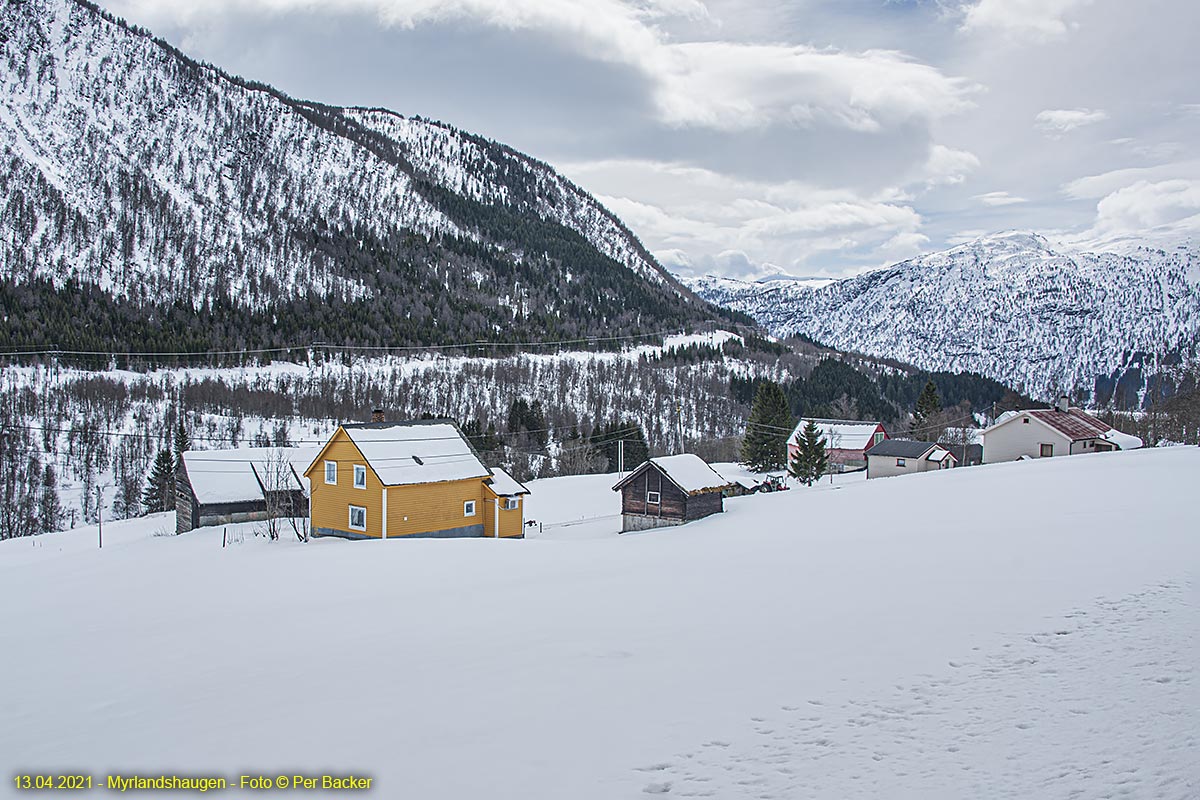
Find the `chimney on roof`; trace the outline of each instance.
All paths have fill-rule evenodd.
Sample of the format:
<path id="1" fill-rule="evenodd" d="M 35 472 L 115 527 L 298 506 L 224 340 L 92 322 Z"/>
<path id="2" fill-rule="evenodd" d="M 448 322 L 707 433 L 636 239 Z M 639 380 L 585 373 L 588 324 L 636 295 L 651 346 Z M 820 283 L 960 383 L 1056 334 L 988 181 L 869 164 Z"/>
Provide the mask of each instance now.
<path id="1" fill-rule="evenodd" d="M 1065 395 L 1062 395 L 1059 399 L 1056 405 L 1057 410 L 1064 413 L 1068 413 L 1070 408 L 1069 398 Z"/>
<path id="2" fill-rule="evenodd" d="M 377 408 L 372 411 L 371 418 L 371 423 L 382 423 L 386 421 L 385 413 L 382 408 Z"/>

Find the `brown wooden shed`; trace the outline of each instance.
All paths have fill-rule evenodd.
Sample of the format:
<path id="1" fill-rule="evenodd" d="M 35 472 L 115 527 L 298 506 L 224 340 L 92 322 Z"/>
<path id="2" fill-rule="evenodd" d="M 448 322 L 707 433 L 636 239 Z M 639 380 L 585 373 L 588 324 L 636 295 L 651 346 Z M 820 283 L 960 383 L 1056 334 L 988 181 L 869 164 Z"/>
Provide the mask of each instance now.
<path id="1" fill-rule="evenodd" d="M 732 485 L 697 456 L 689 454 L 650 458 L 612 488 L 622 494 L 623 532 L 635 531 L 664 526 L 678 525 L 723 511 L 723 493 Z"/>

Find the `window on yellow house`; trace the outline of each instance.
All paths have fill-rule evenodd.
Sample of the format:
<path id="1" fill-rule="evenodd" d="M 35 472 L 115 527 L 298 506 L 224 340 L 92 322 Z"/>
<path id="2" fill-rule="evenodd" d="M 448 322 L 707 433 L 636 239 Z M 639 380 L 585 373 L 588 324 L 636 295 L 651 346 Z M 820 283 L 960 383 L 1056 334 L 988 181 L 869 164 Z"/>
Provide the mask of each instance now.
<path id="1" fill-rule="evenodd" d="M 354 488 L 361 489 L 366 489 L 366 467 L 363 465 L 354 465 Z"/>
<path id="2" fill-rule="evenodd" d="M 349 506 L 349 526 L 351 530 L 366 531 L 366 508 L 357 506 Z"/>
<path id="3" fill-rule="evenodd" d="M 468 517 L 475 516 L 476 512 L 476 503 L 474 500 L 464 501 L 464 516 Z"/>

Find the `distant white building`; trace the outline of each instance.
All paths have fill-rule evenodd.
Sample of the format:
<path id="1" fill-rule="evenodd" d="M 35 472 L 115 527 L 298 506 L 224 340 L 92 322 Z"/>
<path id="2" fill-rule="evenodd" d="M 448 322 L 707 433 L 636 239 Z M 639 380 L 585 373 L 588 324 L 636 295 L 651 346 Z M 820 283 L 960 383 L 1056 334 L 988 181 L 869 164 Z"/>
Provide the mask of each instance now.
<path id="1" fill-rule="evenodd" d="M 982 432 L 984 463 L 996 463 L 1016 460 L 1023 457 L 1040 458 L 1074 454 L 1136 449 L 1144 445 L 1140 438 L 1116 430 L 1080 409 L 1070 407 L 1067 398 L 1062 398 L 1054 409 L 1040 409 L 1005 412 L 996 423 Z"/>
<path id="2" fill-rule="evenodd" d="M 957 466 L 957 459 L 948 449 L 932 442 L 887 439 L 867 450 L 867 479 L 947 469 Z"/>

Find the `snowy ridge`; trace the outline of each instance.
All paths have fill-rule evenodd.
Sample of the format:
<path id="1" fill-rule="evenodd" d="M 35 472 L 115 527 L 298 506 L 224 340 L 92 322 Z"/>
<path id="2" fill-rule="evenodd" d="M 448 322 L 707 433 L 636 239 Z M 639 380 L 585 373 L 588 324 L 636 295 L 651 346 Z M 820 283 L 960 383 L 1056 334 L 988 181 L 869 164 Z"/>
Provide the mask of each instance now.
<path id="1" fill-rule="evenodd" d="M 506 148 L 438 124 L 403 118 L 390 112 L 335 108 L 300 102 L 193 61 L 137 29 L 129 29 L 80 0 L 33 0 L 5 4 L 0 24 L 0 205 L 6 210 L 0 229 L 2 277 L 95 283 L 114 296 L 132 298 L 184 297 L 195 303 L 225 295 L 247 305 L 296 290 L 352 299 L 368 295 L 367 287 L 341 271 L 338 254 L 316 247 L 327 230 L 359 243 L 409 232 L 477 238 L 481 235 L 450 216 L 426 184 L 482 203 L 508 205 L 517 213 L 564 225 L 582 235 L 597 251 L 671 291 L 682 292 L 627 229 L 597 201 L 541 163 Z"/>
<path id="2" fill-rule="evenodd" d="M 1045 239 L 1032 233 L 1009 233 L 989 237 L 821 287 L 790 281 L 746 282 L 704 276 L 689 283 L 705 299 L 750 314 L 778 336 L 802 334 L 834 348 L 901 360 L 925 369 L 976 372 L 1045 399 L 1078 388 L 1098 402 L 1138 403 L 1148 391 L 1172 390 L 1170 368 L 1198 357 L 1197 337 L 1200 332 L 1200 259 L 1191 247 L 1168 250 L 1137 248 L 1125 253 L 1075 253 L 1053 249 Z"/>
<path id="3" fill-rule="evenodd" d="M 509 148 L 457 130 L 442 123 L 405 117 L 386 109 L 343 109 L 346 116 L 401 143 L 409 159 L 427 179 L 452 191 L 483 203 L 516 206 L 533 211 L 538 217 L 555 221 L 579 233 L 604 254 L 650 280 L 664 283 L 669 277 L 627 228 L 610 212 L 589 195 L 548 166 Z M 515 197 L 508 184 L 515 179 L 529 190 L 529 198 Z"/>

